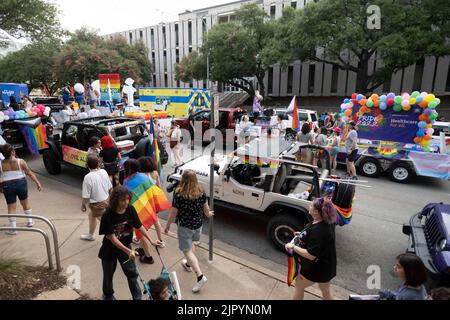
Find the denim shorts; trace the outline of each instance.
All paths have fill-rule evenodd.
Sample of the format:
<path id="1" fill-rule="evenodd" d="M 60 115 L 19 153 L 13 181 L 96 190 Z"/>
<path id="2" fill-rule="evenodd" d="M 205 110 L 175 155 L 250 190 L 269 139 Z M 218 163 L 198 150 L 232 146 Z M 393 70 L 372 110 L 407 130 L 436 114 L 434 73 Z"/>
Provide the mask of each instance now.
<path id="1" fill-rule="evenodd" d="M 7 204 L 12 204 L 16 203 L 18 196 L 19 200 L 26 200 L 28 197 L 27 179 L 21 179 L 19 180 L 7 181 L 3 183 L 2 182 L 2 187 L 3 191 Z"/>
<path id="2" fill-rule="evenodd" d="M 196 242 L 200 240 L 201 233 L 202 231 L 202 227 L 199 228 L 194 230 L 180 226 L 178 226 L 177 234 L 178 234 L 179 247 L 180 251 L 185 252 L 190 251 L 192 248 L 193 242 Z"/>
<path id="3" fill-rule="evenodd" d="M 354 162 L 357 158 L 358 154 L 358 150 L 356 148 L 355 150 L 351 150 L 353 151 L 348 155 L 347 156 L 348 161 L 350 162 Z"/>

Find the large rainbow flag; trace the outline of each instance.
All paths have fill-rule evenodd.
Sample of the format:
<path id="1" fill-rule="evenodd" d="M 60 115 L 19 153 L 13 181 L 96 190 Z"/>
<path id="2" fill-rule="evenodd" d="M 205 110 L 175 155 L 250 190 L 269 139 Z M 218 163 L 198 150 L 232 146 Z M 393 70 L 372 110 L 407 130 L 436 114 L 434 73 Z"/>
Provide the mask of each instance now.
<path id="1" fill-rule="evenodd" d="M 25 125 L 21 125 L 19 126 L 25 140 L 28 148 L 31 153 L 38 156 L 40 150 L 48 147 L 45 141 L 47 140 L 46 127 L 42 124 L 40 124 L 35 128 Z"/>
<path id="2" fill-rule="evenodd" d="M 158 138 L 154 128 L 153 120 L 151 117 L 150 122 L 150 134 L 152 134 L 153 138 L 153 151 L 151 154 L 157 165 L 158 172 L 161 180 L 162 182 L 163 178 L 162 176 L 163 174 L 162 165 L 160 157 L 160 153 L 158 145 Z"/>
<path id="3" fill-rule="evenodd" d="M 300 268 L 299 257 L 297 254 L 293 253 L 294 254 L 288 254 L 288 264 L 287 283 L 289 287 L 290 287 L 295 280 L 298 275 L 300 271 Z"/>
<path id="4" fill-rule="evenodd" d="M 100 89 L 101 101 L 121 100 L 120 99 L 120 75 L 118 74 L 99 74 Z"/>
<path id="5" fill-rule="evenodd" d="M 170 209 L 171 205 L 164 193 L 161 189 L 151 182 L 149 178 L 144 174 L 138 173 L 124 180 L 124 186 L 133 193 L 131 203 L 137 212 L 143 226 L 148 230 L 155 222 L 157 217 L 157 213 Z M 142 236 L 142 234 L 136 230 L 136 235 L 139 240 Z"/>
<path id="6" fill-rule="evenodd" d="M 293 106 L 292 123 L 292 129 L 298 132 L 300 131 L 300 127 L 298 115 L 298 110 L 296 102 L 296 96 L 294 96 L 293 101 Z"/>

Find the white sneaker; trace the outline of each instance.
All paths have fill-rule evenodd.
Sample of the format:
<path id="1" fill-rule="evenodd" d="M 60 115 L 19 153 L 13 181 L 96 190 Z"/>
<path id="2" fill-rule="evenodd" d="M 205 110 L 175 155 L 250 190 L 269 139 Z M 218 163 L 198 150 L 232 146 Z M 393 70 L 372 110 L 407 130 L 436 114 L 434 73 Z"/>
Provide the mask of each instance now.
<path id="1" fill-rule="evenodd" d="M 15 230 L 9 230 L 5 232 L 7 233 L 5 234 L 10 235 L 16 235 L 19 233 Z"/>
<path id="2" fill-rule="evenodd" d="M 165 241 L 161 241 L 161 244 L 158 246 L 161 248 L 165 248 L 166 246 L 166 245 Z"/>
<path id="3" fill-rule="evenodd" d="M 187 265 L 187 260 L 185 259 L 184 258 L 181 262 L 181 264 L 187 272 L 192 272 L 192 268 L 191 267 Z"/>
<path id="4" fill-rule="evenodd" d="M 192 290 L 193 293 L 198 293 L 203 286 L 205 285 L 208 280 L 206 277 L 206 276 L 203 275 L 202 279 L 199 281 L 197 283 Z"/>
<path id="5" fill-rule="evenodd" d="M 81 240 L 90 241 L 94 241 L 95 239 L 93 235 L 89 234 L 82 234 L 80 237 Z"/>
<path id="6" fill-rule="evenodd" d="M 30 221 L 28 222 L 27 223 L 27 227 L 31 228 L 32 227 L 34 226 L 34 221 Z"/>

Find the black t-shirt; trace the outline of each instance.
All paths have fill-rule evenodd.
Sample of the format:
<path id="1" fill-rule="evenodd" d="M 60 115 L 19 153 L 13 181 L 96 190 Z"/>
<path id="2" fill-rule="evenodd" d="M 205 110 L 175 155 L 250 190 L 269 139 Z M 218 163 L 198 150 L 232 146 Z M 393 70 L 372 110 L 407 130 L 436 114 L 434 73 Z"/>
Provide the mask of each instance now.
<path id="1" fill-rule="evenodd" d="M 154 156 L 151 153 L 152 149 L 151 148 L 152 142 L 150 139 L 150 137 L 145 137 L 147 138 L 142 138 L 137 144 L 134 151 L 135 158 L 137 159 L 144 156 L 150 157 Z"/>
<path id="2" fill-rule="evenodd" d="M 206 195 L 204 192 L 199 198 L 194 200 L 190 200 L 186 199 L 180 195 L 175 194 L 173 198 L 172 207 L 178 209 L 177 217 L 178 225 L 193 230 L 195 230 L 201 227 L 203 223 L 203 206 L 207 200 Z"/>
<path id="3" fill-rule="evenodd" d="M 115 148 L 105 149 L 101 150 L 100 154 L 99 155 L 102 159 L 103 157 L 103 162 L 110 163 L 115 162 L 119 159 L 118 158 L 119 151 L 117 147 L 113 147 Z"/>
<path id="4" fill-rule="evenodd" d="M 337 262 L 336 258 L 335 237 L 335 224 L 327 224 L 324 220 L 322 222 L 308 226 L 302 233 L 302 239 L 304 243 L 304 248 L 313 256 L 317 257 L 317 261 L 312 261 L 300 256 L 300 263 L 301 267 L 300 272 L 305 278 L 313 282 L 324 283 L 328 282 L 336 276 L 336 268 Z"/>
<path id="5" fill-rule="evenodd" d="M 139 229 L 142 225 L 135 209 L 130 205 L 123 214 L 119 214 L 110 209 L 107 209 L 102 217 L 100 225 L 99 234 L 105 236 L 102 243 L 99 254 L 99 258 L 104 259 L 122 258 L 127 258 L 127 255 L 113 244 L 106 236 L 114 234 L 123 245 L 130 248 L 133 236 L 133 228 Z"/>

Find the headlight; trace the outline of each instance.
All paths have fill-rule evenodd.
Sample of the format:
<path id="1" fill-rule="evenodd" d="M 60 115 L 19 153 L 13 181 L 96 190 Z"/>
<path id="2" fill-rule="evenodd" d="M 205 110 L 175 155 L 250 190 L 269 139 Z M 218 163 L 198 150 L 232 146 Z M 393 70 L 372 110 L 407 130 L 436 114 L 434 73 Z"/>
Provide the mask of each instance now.
<path id="1" fill-rule="evenodd" d="M 436 247 L 437 251 L 443 251 L 445 248 L 447 244 L 447 243 L 446 239 L 441 239 L 441 240 L 437 242 Z"/>

